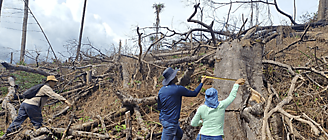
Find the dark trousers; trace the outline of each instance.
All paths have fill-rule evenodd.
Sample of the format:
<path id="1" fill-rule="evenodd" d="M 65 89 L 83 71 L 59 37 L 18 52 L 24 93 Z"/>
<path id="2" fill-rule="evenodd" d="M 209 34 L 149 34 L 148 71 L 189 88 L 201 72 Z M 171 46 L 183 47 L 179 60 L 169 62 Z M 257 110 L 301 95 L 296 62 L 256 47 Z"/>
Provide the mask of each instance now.
<path id="1" fill-rule="evenodd" d="M 42 117 L 41 110 L 38 106 L 28 104 L 23 102 L 20 106 L 18 113 L 18 115 L 13 121 L 8 128 L 6 133 L 10 133 L 15 131 L 19 129 L 20 128 L 22 123 L 29 117 L 34 127 L 37 129 L 42 126 L 42 121 L 43 121 Z"/>
<path id="2" fill-rule="evenodd" d="M 179 123 L 172 123 L 162 120 L 160 121 L 163 127 L 162 136 L 161 135 L 161 140 L 181 140 L 183 135 L 183 130 L 180 128 Z"/>

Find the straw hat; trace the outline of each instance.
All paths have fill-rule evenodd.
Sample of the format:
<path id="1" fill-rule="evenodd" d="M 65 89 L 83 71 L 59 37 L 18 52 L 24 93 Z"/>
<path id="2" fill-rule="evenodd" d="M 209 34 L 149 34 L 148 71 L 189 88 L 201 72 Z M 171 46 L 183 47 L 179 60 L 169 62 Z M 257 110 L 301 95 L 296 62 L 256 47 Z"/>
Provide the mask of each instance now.
<path id="1" fill-rule="evenodd" d="M 49 76 L 47 76 L 47 81 L 53 81 L 57 82 L 58 80 L 54 77 L 56 76 L 51 75 Z"/>

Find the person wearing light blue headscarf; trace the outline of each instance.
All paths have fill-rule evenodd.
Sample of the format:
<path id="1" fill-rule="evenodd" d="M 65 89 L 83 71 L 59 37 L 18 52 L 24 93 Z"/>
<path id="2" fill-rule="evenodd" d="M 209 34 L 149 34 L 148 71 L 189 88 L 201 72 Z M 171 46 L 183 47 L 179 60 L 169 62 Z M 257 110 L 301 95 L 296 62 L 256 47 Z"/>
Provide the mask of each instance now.
<path id="1" fill-rule="evenodd" d="M 205 104 L 200 106 L 197 110 L 197 111 L 192 120 L 191 123 L 192 126 L 199 126 L 203 125 L 198 135 L 196 140 L 213 139 L 218 140 L 222 140 L 222 137 L 224 134 L 223 130 L 224 126 L 224 119 L 225 109 L 232 103 L 236 96 L 239 86 L 244 84 L 245 80 L 243 79 L 238 79 L 235 83 L 231 91 L 229 96 L 224 100 L 220 101 L 218 101 L 218 91 L 214 88 L 210 88 L 205 91 Z"/>

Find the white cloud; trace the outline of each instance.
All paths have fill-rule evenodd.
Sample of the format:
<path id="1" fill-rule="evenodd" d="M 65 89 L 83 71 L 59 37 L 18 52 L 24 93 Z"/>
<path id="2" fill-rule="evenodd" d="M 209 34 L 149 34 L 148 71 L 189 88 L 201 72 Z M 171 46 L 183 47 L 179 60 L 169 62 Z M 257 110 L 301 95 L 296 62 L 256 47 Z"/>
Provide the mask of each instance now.
<path id="1" fill-rule="evenodd" d="M 136 36 L 136 25 L 140 27 L 151 27 L 155 21 L 155 15 L 152 6 L 155 3 L 164 3 L 165 7 L 163 11 L 160 15 L 161 22 L 161 26 L 171 27 L 175 30 L 184 32 L 188 26 L 196 27 L 197 24 L 186 22 L 187 18 L 191 15 L 194 9 L 192 5 L 187 7 L 185 6 L 185 2 L 170 0 L 163 2 L 159 0 L 128 1 L 92 0 L 87 1 L 87 8 L 84 26 L 83 39 L 82 41 L 86 42 L 86 38 L 90 39 L 94 46 L 100 49 L 108 48 L 113 42 L 116 46 L 120 39 L 123 41 L 131 36 Z M 80 26 L 84 0 L 30 0 L 30 8 L 40 23 L 53 47 L 56 52 L 63 52 L 67 50 L 63 46 L 66 41 L 79 38 Z M 12 8 L 18 8 L 23 9 L 23 4 L 22 0 L 4 0 L 0 25 L 0 48 L 5 48 L 10 47 L 12 50 L 0 52 L 0 59 L 6 60 L 9 52 L 14 51 L 17 59 L 19 57 L 19 53 L 21 41 L 21 37 L 22 19 L 23 15 L 22 10 L 16 10 Z M 35 32 L 40 30 L 33 18 L 29 15 L 29 22 L 34 24 L 28 24 L 27 47 L 28 50 L 33 50 L 36 48 L 46 53 L 48 49 L 48 44 L 41 32 Z M 304 0 L 298 0 L 297 10 L 299 14 L 310 8 L 314 12 L 317 8 L 317 3 L 310 3 Z M 278 3 L 281 9 L 291 14 L 292 4 L 288 1 L 279 0 Z M 274 7 L 272 6 L 271 11 L 274 16 L 275 21 L 286 18 L 280 14 L 276 14 Z M 222 20 L 222 17 L 227 15 L 227 11 L 222 8 L 218 15 L 217 19 Z M 235 16 L 240 18 L 240 13 L 236 12 Z M 249 12 L 241 10 L 246 16 Z M 212 20 L 206 20 L 207 24 Z M 229 0 L 222 0 L 222 2 L 226 1 L 229 2 Z M 237 9 L 237 6 L 232 7 Z"/>

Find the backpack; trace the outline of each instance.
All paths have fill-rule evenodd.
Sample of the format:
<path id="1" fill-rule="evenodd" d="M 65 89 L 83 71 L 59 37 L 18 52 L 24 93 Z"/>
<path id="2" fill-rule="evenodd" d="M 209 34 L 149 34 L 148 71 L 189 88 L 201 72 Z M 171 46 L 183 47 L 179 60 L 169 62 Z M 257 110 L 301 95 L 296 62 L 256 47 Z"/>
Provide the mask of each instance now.
<path id="1" fill-rule="evenodd" d="M 46 84 L 39 84 L 37 85 L 36 85 L 30 88 L 24 92 L 23 93 L 23 94 L 17 96 L 15 93 L 14 98 L 14 100 L 21 99 L 30 99 L 34 97 L 46 97 L 44 96 L 35 96 L 41 88 L 42 87 Z"/>

